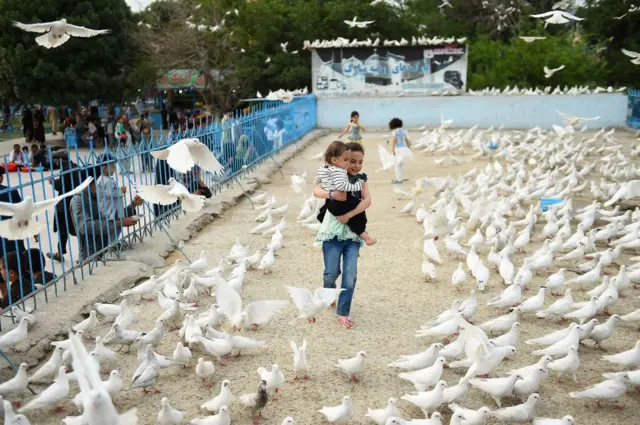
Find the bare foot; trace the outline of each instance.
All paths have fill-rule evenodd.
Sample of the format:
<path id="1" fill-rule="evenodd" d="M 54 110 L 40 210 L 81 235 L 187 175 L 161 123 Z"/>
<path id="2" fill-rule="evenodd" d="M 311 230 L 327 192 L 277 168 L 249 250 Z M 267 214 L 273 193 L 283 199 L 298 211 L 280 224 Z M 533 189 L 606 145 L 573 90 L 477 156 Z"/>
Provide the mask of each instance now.
<path id="1" fill-rule="evenodd" d="M 365 232 L 366 233 L 361 234 L 361 237 L 364 241 L 367 246 L 372 246 L 376 244 L 377 242 L 378 241 L 374 238 L 373 238 Z"/>

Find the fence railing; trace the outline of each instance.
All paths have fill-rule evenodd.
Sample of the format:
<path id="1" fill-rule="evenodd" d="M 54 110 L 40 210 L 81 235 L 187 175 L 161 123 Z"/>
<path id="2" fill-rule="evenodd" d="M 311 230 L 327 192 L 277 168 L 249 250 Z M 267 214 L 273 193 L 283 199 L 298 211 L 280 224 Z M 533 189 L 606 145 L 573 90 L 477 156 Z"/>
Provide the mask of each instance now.
<path id="1" fill-rule="evenodd" d="M 80 193 L 64 199 L 36 218 L 45 228 L 37 237 L 17 241 L 0 238 L 0 269 L 3 279 L 11 283 L 0 282 L 0 310 L 4 316 L 13 318 L 12 305 L 29 312 L 37 308 L 40 301 L 48 302 L 60 292 L 91 274 L 96 266 L 120 255 L 122 251 L 152 235 L 169 222 L 182 214 L 179 204 L 165 206 L 145 204 L 135 194 L 133 184 L 166 184 L 171 177 L 183 183 L 191 192 L 210 197 L 220 192 L 222 188 L 290 144 L 294 143 L 316 126 L 316 104 L 314 95 L 294 98 L 291 103 L 267 102 L 255 105 L 247 114 L 236 113 L 219 121 L 202 121 L 184 130 L 171 131 L 164 135 L 118 145 L 112 148 L 80 150 L 76 147 L 57 151 L 49 150 L 33 156 L 33 163 L 4 174 L 0 187 L 0 201 L 17 203 L 29 196 L 39 202 L 70 192 L 89 176 L 94 177 L 94 183 Z M 226 170 L 221 177 L 196 169 L 183 175 L 171 170 L 164 161 L 157 161 L 149 152 L 167 147 L 176 141 L 188 137 L 197 137 L 215 154 Z M 5 157 L 4 164 L 5 170 L 17 168 Z"/>
<path id="2" fill-rule="evenodd" d="M 633 90 L 628 90 L 628 106 L 627 125 L 631 128 L 636 129 L 640 129 L 640 90 L 637 89 Z"/>

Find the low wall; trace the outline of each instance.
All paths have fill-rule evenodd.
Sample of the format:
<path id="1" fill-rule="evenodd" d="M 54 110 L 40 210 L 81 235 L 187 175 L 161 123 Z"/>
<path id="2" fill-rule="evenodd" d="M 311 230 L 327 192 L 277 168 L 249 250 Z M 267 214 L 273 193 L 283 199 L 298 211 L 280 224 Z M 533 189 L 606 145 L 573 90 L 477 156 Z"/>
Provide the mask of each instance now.
<path id="1" fill-rule="evenodd" d="M 600 116 L 599 120 L 589 123 L 589 127 L 624 127 L 626 124 L 628 99 L 624 93 L 609 94 L 542 96 L 460 96 L 453 97 L 335 98 L 317 98 L 317 123 L 320 128 L 342 128 L 348 123 L 351 111 L 358 110 L 364 126 L 379 127 L 385 126 L 392 117 L 400 117 L 404 122 L 405 127 L 436 126 L 440 124 L 440 114 L 444 115 L 445 119 L 454 119 L 453 127 L 468 128 L 477 125 L 482 128 L 503 126 L 509 129 L 517 129 L 537 127 L 550 129 L 553 124 L 561 125 L 563 121 L 556 110 L 572 115 L 588 118 Z"/>

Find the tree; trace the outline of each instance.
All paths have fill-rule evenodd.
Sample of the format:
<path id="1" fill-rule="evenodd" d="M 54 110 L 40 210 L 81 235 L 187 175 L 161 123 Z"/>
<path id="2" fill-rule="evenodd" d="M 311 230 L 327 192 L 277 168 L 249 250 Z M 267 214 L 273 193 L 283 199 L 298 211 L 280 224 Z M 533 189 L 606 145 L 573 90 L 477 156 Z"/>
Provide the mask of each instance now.
<path id="1" fill-rule="evenodd" d="M 79 1 L 65 0 L 1 0 L 0 5 L 0 97 L 27 103 L 63 104 L 73 105 L 95 99 L 107 101 L 120 101 L 128 86 L 128 75 L 131 70 L 134 51 L 129 40 L 128 30 L 131 26 L 131 12 L 124 0 Z M 38 34 L 21 31 L 12 25 L 12 20 L 26 23 L 47 22 L 57 20 L 63 17 L 70 23 L 95 29 L 110 29 L 110 34 L 86 39 L 72 38 L 60 47 L 49 49 L 37 45 L 34 39 Z"/>
<path id="2" fill-rule="evenodd" d="M 196 70 L 205 77 L 205 86 L 201 93 L 207 103 L 220 104 L 224 109 L 232 107 L 238 99 L 245 83 L 239 78 L 235 68 L 240 50 L 235 41 L 231 24 L 237 17 L 233 11 L 222 7 L 223 2 L 210 1 L 197 3 L 189 0 L 156 1 L 142 14 L 143 20 L 136 33 L 135 40 L 141 54 L 155 71 L 157 76 L 174 69 L 191 69 Z"/>

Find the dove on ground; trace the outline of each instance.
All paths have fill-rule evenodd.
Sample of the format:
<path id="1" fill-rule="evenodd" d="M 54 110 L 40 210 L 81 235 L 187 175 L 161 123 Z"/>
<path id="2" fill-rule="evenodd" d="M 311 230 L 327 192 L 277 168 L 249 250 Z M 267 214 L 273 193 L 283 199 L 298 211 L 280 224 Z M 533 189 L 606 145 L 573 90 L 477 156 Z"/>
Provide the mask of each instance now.
<path id="1" fill-rule="evenodd" d="M 69 393 L 69 381 L 66 372 L 66 366 L 59 366 L 58 374 L 54 382 L 37 396 L 18 410 L 21 413 L 56 405 L 65 399 L 66 399 Z"/>
<path id="2" fill-rule="evenodd" d="M 381 409 L 367 409 L 367 413 L 363 416 L 370 419 L 378 425 L 385 425 L 388 419 L 392 417 L 399 417 L 400 413 L 396 406 L 397 400 L 393 397 L 389 399 L 386 407 Z"/>
<path id="3" fill-rule="evenodd" d="M 425 418 L 429 418 L 429 411 L 436 409 L 444 402 L 444 390 L 447 386 L 446 381 L 440 380 L 435 386 L 433 390 L 424 392 L 419 392 L 415 394 L 405 394 L 400 398 L 413 404 L 418 407 L 423 411 Z"/>
<path id="4" fill-rule="evenodd" d="M 503 408 L 496 411 L 492 411 L 491 416 L 501 421 L 508 423 L 518 423 L 518 424 L 531 422 L 535 416 L 537 405 L 540 400 L 539 394 L 533 392 L 527 399 L 527 401 L 519 405 Z"/>
<path id="5" fill-rule="evenodd" d="M 443 369 L 446 364 L 446 359 L 443 357 L 438 357 L 435 361 L 433 365 L 425 368 L 410 372 L 404 372 L 397 375 L 401 378 L 409 381 L 413 384 L 417 391 L 425 391 L 430 387 L 434 386 L 440 379 Z"/>
<path id="6" fill-rule="evenodd" d="M 184 417 L 184 412 L 178 410 L 172 407 L 166 397 L 163 397 L 161 401 L 161 409 L 159 413 L 158 412 L 157 423 L 160 425 L 179 425 L 182 421 Z"/>
<path id="7" fill-rule="evenodd" d="M 234 398 L 230 388 L 231 384 L 229 380 L 226 379 L 222 381 L 219 394 L 212 399 L 204 403 L 199 408 L 214 413 L 218 413 L 218 412 L 222 406 L 230 406 Z"/>
<path id="8" fill-rule="evenodd" d="M 324 406 L 318 411 L 325 416 L 328 422 L 335 425 L 345 425 L 352 419 L 353 415 L 353 411 L 350 396 L 343 396 L 341 405 L 328 407 Z"/>
<path id="9" fill-rule="evenodd" d="M 299 348 L 294 341 L 289 342 L 293 352 L 293 360 L 294 370 L 296 375 L 294 380 L 300 379 L 300 374 L 304 372 L 303 379 L 308 379 L 308 367 L 306 355 L 306 350 L 307 346 L 305 339 Z"/>
<path id="10" fill-rule="evenodd" d="M 484 379 L 474 378 L 469 381 L 470 385 L 474 386 L 484 392 L 488 393 L 494 400 L 500 409 L 502 406 L 501 399 L 504 397 L 509 396 L 513 393 L 516 382 L 523 379 L 522 375 L 515 374 L 510 375 L 510 376 L 502 378 Z"/>
<path id="11" fill-rule="evenodd" d="M 627 390 L 627 385 L 629 382 L 629 378 L 627 373 L 623 373 L 616 375 L 613 379 L 609 379 L 589 387 L 579 391 L 569 393 L 569 397 L 577 399 L 587 398 L 599 400 L 614 400 L 625 394 Z"/>
<path id="12" fill-rule="evenodd" d="M 640 366 L 640 340 L 636 342 L 636 343 L 632 349 L 615 354 L 611 355 L 606 355 L 601 358 L 611 363 L 621 365 L 627 367 L 636 367 Z"/>
<path id="13" fill-rule="evenodd" d="M 0 349 L 5 350 L 9 348 L 13 348 L 20 343 L 26 339 L 28 332 L 29 321 L 27 317 L 23 317 L 20 321 L 17 327 L 12 329 L 0 336 Z"/>
<path id="14" fill-rule="evenodd" d="M 14 376 L 14 377 L 0 384 L 0 395 L 4 396 L 12 394 L 16 394 L 24 392 L 27 389 L 28 381 L 27 371 L 28 365 L 27 363 L 23 363 L 19 365 L 18 370 Z"/>
<path id="15" fill-rule="evenodd" d="M 352 381 L 357 383 L 359 380 L 356 376 L 364 371 L 365 367 L 365 363 L 366 351 L 359 351 L 355 357 L 347 359 L 339 359 L 335 366 L 349 376 Z"/>
<path id="16" fill-rule="evenodd" d="M 444 345 L 440 343 L 433 343 L 427 350 L 413 355 L 401 356 L 400 359 L 388 364 L 387 366 L 399 368 L 410 371 L 422 369 L 432 366 L 435 361 L 439 356 L 440 350 L 444 349 Z"/>

